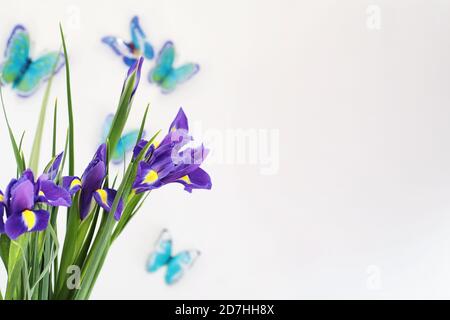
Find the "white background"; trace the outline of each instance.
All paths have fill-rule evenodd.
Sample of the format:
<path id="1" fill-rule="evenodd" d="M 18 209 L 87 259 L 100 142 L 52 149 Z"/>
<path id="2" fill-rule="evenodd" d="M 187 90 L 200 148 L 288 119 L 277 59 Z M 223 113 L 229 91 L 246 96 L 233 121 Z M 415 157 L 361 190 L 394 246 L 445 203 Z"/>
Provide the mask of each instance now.
<path id="1" fill-rule="evenodd" d="M 179 107 L 183 106 L 191 122 L 200 128 L 197 139 L 206 138 L 211 131 L 221 135 L 238 130 L 279 130 L 278 144 L 269 144 L 273 159 L 278 159 L 279 169 L 273 176 L 260 174 L 265 165 L 210 162 L 205 165 L 213 180 L 213 190 L 188 194 L 178 185 L 167 186 L 152 193 L 146 205 L 113 247 L 93 294 L 97 299 L 236 298 L 450 298 L 450 3 L 444 0 L 348 1 L 256 1 L 153 1 L 4 1 L 0 13 L 0 45 L 4 45 L 13 25 L 23 22 L 31 32 L 34 56 L 46 50 L 59 48 L 58 21 L 62 22 L 66 30 L 71 66 L 76 128 L 77 171 L 81 174 L 99 142 L 103 118 L 115 109 L 126 69 L 99 38 L 109 34 L 129 38 L 129 18 L 138 13 L 143 27 L 157 51 L 167 39 L 173 40 L 178 51 L 177 63 L 193 61 L 202 65 L 200 73 L 172 94 L 164 96 L 144 78 L 136 96 L 129 128 L 137 127 L 147 102 L 152 106 L 147 131 L 166 130 Z M 160 230 L 168 227 L 175 238 L 175 251 L 196 247 L 204 253 L 183 280 L 172 288 L 164 285 L 163 272 L 148 274 L 145 270 L 145 261 Z M 5 94 L 8 111 L 17 136 L 26 129 L 25 148 L 30 149 L 43 89 L 29 99 L 20 99 L 7 87 Z M 14 161 L 3 121 L 0 137 L 0 182 L 3 187 L 14 174 Z M 381 11 L 381 30 L 367 28 L 368 5 L 378 5 Z M 64 76 L 62 71 L 56 78 L 52 99 L 58 95 L 62 111 L 65 106 Z M 235 148 L 223 148 L 217 140 L 210 145 L 213 151 L 234 155 Z M 60 132 L 62 137 L 67 122 L 65 112 L 60 112 Z M 49 154 L 50 126 L 45 137 L 47 144 L 44 155 Z M 145 62 L 145 75 L 153 63 Z"/>

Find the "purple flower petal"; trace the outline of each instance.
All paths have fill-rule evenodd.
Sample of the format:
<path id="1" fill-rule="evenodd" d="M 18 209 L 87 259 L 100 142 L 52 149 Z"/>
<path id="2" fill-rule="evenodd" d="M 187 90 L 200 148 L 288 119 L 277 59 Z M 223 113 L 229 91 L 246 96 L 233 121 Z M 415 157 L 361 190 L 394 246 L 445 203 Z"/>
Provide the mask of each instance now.
<path id="1" fill-rule="evenodd" d="M 10 207 L 11 193 L 12 188 L 14 187 L 17 182 L 17 179 L 12 179 L 7 186 L 4 197 L 4 202 L 6 206 L 6 208 L 8 208 Z M 9 217 L 9 210 L 7 210 L 7 214 Z"/>
<path id="2" fill-rule="evenodd" d="M 169 128 L 169 133 L 173 131 L 183 129 L 181 130 L 189 131 L 188 122 L 187 118 L 182 108 L 180 108 L 175 118 L 171 124 Z"/>
<path id="3" fill-rule="evenodd" d="M 104 162 L 99 162 L 94 166 L 93 166 L 89 172 L 82 179 L 82 184 L 80 196 L 80 216 L 82 220 L 86 217 L 89 212 L 93 195 L 94 192 L 101 187 L 104 178 L 106 173 L 106 168 Z"/>
<path id="4" fill-rule="evenodd" d="M 98 189 L 94 194 L 94 198 L 96 201 L 105 211 L 110 212 L 117 194 L 117 191 L 113 189 L 106 188 L 104 189 Z M 115 220 L 119 220 L 123 211 L 123 201 L 124 200 L 120 199 L 115 212 L 114 215 Z"/>
<path id="5" fill-rule="evenodd" d="M 4 233 L 4 218 L 5 204 L 5 200 L 3 192 L 0 189 L 0 233 Z"/>
<path id="6" fill-rule="evenodd" d="M 133 150 L 133 159 L 136 159 L 142 150 L 146 145 L 148 142 L 147 140 L 143 139 L 141 139 L 135 146 Z"/>
<path id="7" fill-rule="evenodd" d="M 30 182 L 34 184 L 34 176 L 33 172 L 29 169 L 25 170 L 22 174 L 21 179 L 20 177 L 19 181 L 22 179 L 26 179 L 30 181 Z"/>
<path id="8" fill-rule="evenodd" d="M 63 154 L 63 152 L 61 152 L 61 153 L 54 157 L 51 161 L 47 166 L 47 168 L 44 173 L 47 174 L 48 179 L 53 180 L 56 178 L 57 173 L 58 173 L 62 158 Z"/>
<path id="9" fill-rule="evenodd" d="M 26 232 L 30 232 L 39 231 L 45 230 L 48 224 L 50 215 L 48 211 L 42 210 L 24 210 L 24 211 L 11 215 L 7 220 L 5 226 L 5 231 L 9 238 L 13 240 L 17 239 L 21 235 Z"/>
<path id="10" fill-rule="evenodd" d="M 198 169 L 208 154 L 208 150 L 202 145 L 200 147 L 194 148 L 189 148 L 179 153 L 175 158 L 173 155 L 173 161 L 176 167 L 170 173 L 162 179 L 162 183 L 165 184 L 172 182 L 175 182 L 181 178 L 188 175 L 192 172 Z"/>
<path id="11" fill-rule="evenodd" d="M 186 175 L 175 181 L 184 185 L 184 189 L 189 192 L 192 192 L 193 189 L 211 189 L 212 185 L 210 176 L 203 169 L 199 168 L 197 168 L 197 169 L 190 173 L 191 174 Z"/>
<path id="12" fill-rule="evenodd" d="M 65 190 L 69 192 L 72 197 L 77 191 L 81 189 L 81 179 L 75 176 L 64 176 L 62 180 L 62 185 Z"/>
<path id="13" fill-rule="evenodd" d="M 29 231 L 31 232 L 42 231 L 46 229 L 47 228 L 50 216 L 50 214 L 48 211 L 44 210 L 34 210 L 33 212 L 35 213 L 36 219 L 36 223 L 34 227 Z"/>
<path id="14" fill-rule="evenodd" d="M 93 159 L 88 166 L 83 174 L 81 181 L 82 181 L 82 185 L 81 189 L 79 206 L 80 210 L 80 217 L 82 220 L 88 215 L 91 205 L 93 194 L 97 189 L 101 188 L 103 180 L 106 175 L 106 144 L 102 144 L 98 149 Z"/>
<path id="15" fill-rule="evenodd" d="M 62 206 L 69 207 L 72 203 L 71 196 L 68 191 L 67 191 L 62 187 L 56 185 L 53 181 L 49 180 L 46 181 L 42 181 L 40 186 L 39 195 L 39 201 L 47 203 L 52 206 Z"/>
<path id="16" fill-rule="evenodd" d="M 21 178 L 14 186 L 11 191 L 10 212 L 13 215 L 27 209 L 32 209 L 34 205 L 35 188 L 33 184 L 30 180 Z"/>
<path id="17" fill-rule="evenodd" d="M 139 164 L 135 181 L 133 184 L 133 189 L 135 189 L 136 193 L 139 193 L 150 190 L 155 189 L 161 186 L 160 176 L 158 172 L 152 165 L 142 161 Z"/>
<path id="18" fill-rule="evenodd" d="M 14 240 L 18 238 L 19 236 L 28 231 L 28 229 L 22 217 L 22 213 L 18 213 L 11 215 L 7 220 L 5 224 L 5 232 L 8 236 L 10 239 Z"/>

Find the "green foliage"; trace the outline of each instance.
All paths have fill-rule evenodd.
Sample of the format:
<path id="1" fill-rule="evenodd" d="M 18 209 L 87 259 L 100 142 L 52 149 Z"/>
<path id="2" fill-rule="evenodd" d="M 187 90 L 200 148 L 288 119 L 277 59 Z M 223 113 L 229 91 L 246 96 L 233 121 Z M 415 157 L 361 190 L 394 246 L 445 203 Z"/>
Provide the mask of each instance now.
<path id="1" fill-rule="evenodd" d="M 0 299 L 88 299 L 107 256 L 111 245 L 139 209 L 146 197 L 142 195 L 135 195 L 131 188 L 136 175 L 137 167 L 159 132 L 150 140 L 135 160 L 131 159 L 124 172 L 122 179 L 115 178 L 112 183 L 118 191 L 110 213 L 105 212 L 97 205 L 93 205 L 91 211 L 85 220 L 81 221 L 79 211 L 79 192 L 74 196 L 72 206 L 67 209 L 65 234 L 62 250 L 58 242 L 57 217 L 60 213 L 58 208 L 42 204 L 41 208 L 50 211 L 50 223 L 45 231 L 24 234 L 14 241 L 10 240 L 5 234 L 0 235 L 0 256 L 8 275 L 7 287 L 3 295 L 0 289 Z M 69 58 L 62 26 L 60 32 L 65 61 L 68 124 L 64 155 L 56 179 L 56 183 L 62 184 L 62 173 L 66 164 L 68 175 L 75 175 L 75 158 L 73 104 L 72 102 Z M 108 150 L 113 150 L 120 139 L 131 109 L 137 77 L 135 70 L 127 78 L 124 84 L 117 108 L 107 140 Z M 51 76 L 46 88 L 40 111 L 29 161 L 29 166 L 35 173 L 40 172 L 39 163 L 46 116 L 52 81 Z M 22 146 L 23 134 L 18 145 L 8 119 L 0 86 L 0 99 L 11 145 L 19 174 L 26 169 Z M 75 289 L 67 288 L 68 266 L 77 265 L 81 269 L 80 287 Z M 58 105 L 55 100 L 52 122 L 52 158 L 57 152 L 57 143 Z M 122 217 L 118 223 L 114 218 L 114 213 L 117 209 L 120 198 L 125 199 Z M 139 135 L 141 139 L 149 109 L 148 105 L 143 114 Z M 111 177 L 107 176 L 105 183 L 106 188 Z"/>

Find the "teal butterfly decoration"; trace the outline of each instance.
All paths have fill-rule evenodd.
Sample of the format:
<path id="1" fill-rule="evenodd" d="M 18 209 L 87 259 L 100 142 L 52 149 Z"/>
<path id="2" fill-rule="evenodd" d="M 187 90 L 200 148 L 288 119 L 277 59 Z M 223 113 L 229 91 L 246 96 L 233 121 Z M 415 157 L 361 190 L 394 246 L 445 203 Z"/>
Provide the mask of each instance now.
<path id="1" fill-rule="evenodd" d="M 7 85 L 11 84 L 13 88 L 19 96 L 27 97 L 34 93 L 42 83 L 46 81 L 51 76 L 52 71 L 57 72 L 65 65 L 64 56 L 59 52 L 51 52 L 43 55 L 34 60 L 30 59 L 30 37 L 25 27 L 21 25 L 16 25 L 10 35 L 5 52 L 5 60 L 0 67 L 0 81 L 2 85 Z"/>
<path id="2" fill-rule="evenodd" d="M 167 266 L 165 277 L 166 284 L 170 285 L 175 283 L 180 280 L 185 273 L 194 263 L 201 253 L 197 250 L 189 250 L 183 251 L 172 257 L 172 239 L 167 229 L 164 229 L 158 239 L 154 250 L 149 257 L 147 264 L 147 272 L 154 272 L 158 270 L 163 266 Z"/>
<path id="3" fill-rule="evenodd" d="M 143 55 L 147 59 L 152 59 L 154 55 L 154 50 L 142 28 L 140 25 L 138 16 L 134 16 L 130 23 L 130 29 L 131 41 L 126 41 L 118 37 L 112 36 L 106 36 L 101 39 L 101 41 L 110 47 L 116 55 L 121 56 L 123 61 L 127 66 L 131 66 Z"/>
<path id="4" fill-rule="evenodd" d="M 111 161 L 116 164 L 120 163 L 124 160 L 127 153 L 133 150 L 133 149 L 136 144 L 139 134 L 139 130 L 132 130 L 121 137 L 116 147 L 111 154 Z M 114 118 L 114 114 L 109 114 L 106 118 L 102 130 L 102 142 L 106 142 L 106 140 Z M 144 132 L 142 136 L 146 135 Z"/>
<path id="5" fill-rule="evenodd" d="M 180 84 L 186 81 L 195 75 L 200 69 L 200 65 L 193 63 L 187 63 L 174 69 L 173 65 L 175 58 L 175 49 L 172 41 L 167 41 L 159 52 L 155 67 L 150 72 L 148 78 L 150 82 L 158 85 L 161 89 L 163 93 L 170 93 Z"/>

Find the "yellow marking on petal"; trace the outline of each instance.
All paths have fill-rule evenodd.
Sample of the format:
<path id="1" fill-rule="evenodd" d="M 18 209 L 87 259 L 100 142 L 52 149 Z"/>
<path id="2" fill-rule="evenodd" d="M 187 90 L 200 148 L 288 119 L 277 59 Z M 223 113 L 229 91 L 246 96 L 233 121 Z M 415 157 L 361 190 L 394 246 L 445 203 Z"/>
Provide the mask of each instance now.
<path id="1" fill-rule="evenodd" d="M 155 149 L 159 147 L 160 143 L 160 141 L 155 141 L 151 144 L 153 144 Z"/>
<path id="2" fill-rule="evenodd" d="M 0 194 L 0 202 L 4 202 L 4 195 Z"/>
<path id="3" fill-rule="evenodd" d="M 32 230 L 36 223 L 36 216 L 34 212 L 30 210 L 24 210 L 22 213 L 22 217 L 25 224 L 28 230 L 28 231 Z"/>
<path id="4" fill-rule="evenodd" d="M 177 128 L 175 126 L 171 128 L 170 132 L 173 132 L 177 130 Z"/>
<path id="5" fill-rule="evenodd" d="M 39 196 L 44 196 L 45 198 L 45 195 L 43 191 L 41 189 L 38 193 Z"/>
<path id="6" fill-rule="evenodd" d="M 107 193 L 106 191 L 102 189 L 99 189 L 96 191 L 97 193 L 100 197 L 102 202 L 106 204 L 107 204 Z"/>
<path id="7" fill-rule="evenodd" d="M 178 179 L 182 181 L 183 181 L 188 184 L 191 184 L 191 181 L 187 175 L 184 176 L 180 178 Z"/>
<path id="8" fill-rule="evenodd" d="M 150 170 L 146 176 L 143 182 L 145 184 L 151 184 L 158 180 L 158 173 L 156 171 L 152 170 Z"/>
<path id="9" fill-rule="evenodd" d="M 79 179 L 73 179 L 71 183 L 69 189 L 72 189 L 77 186 L 81 186 L 81 180 Z"/>

